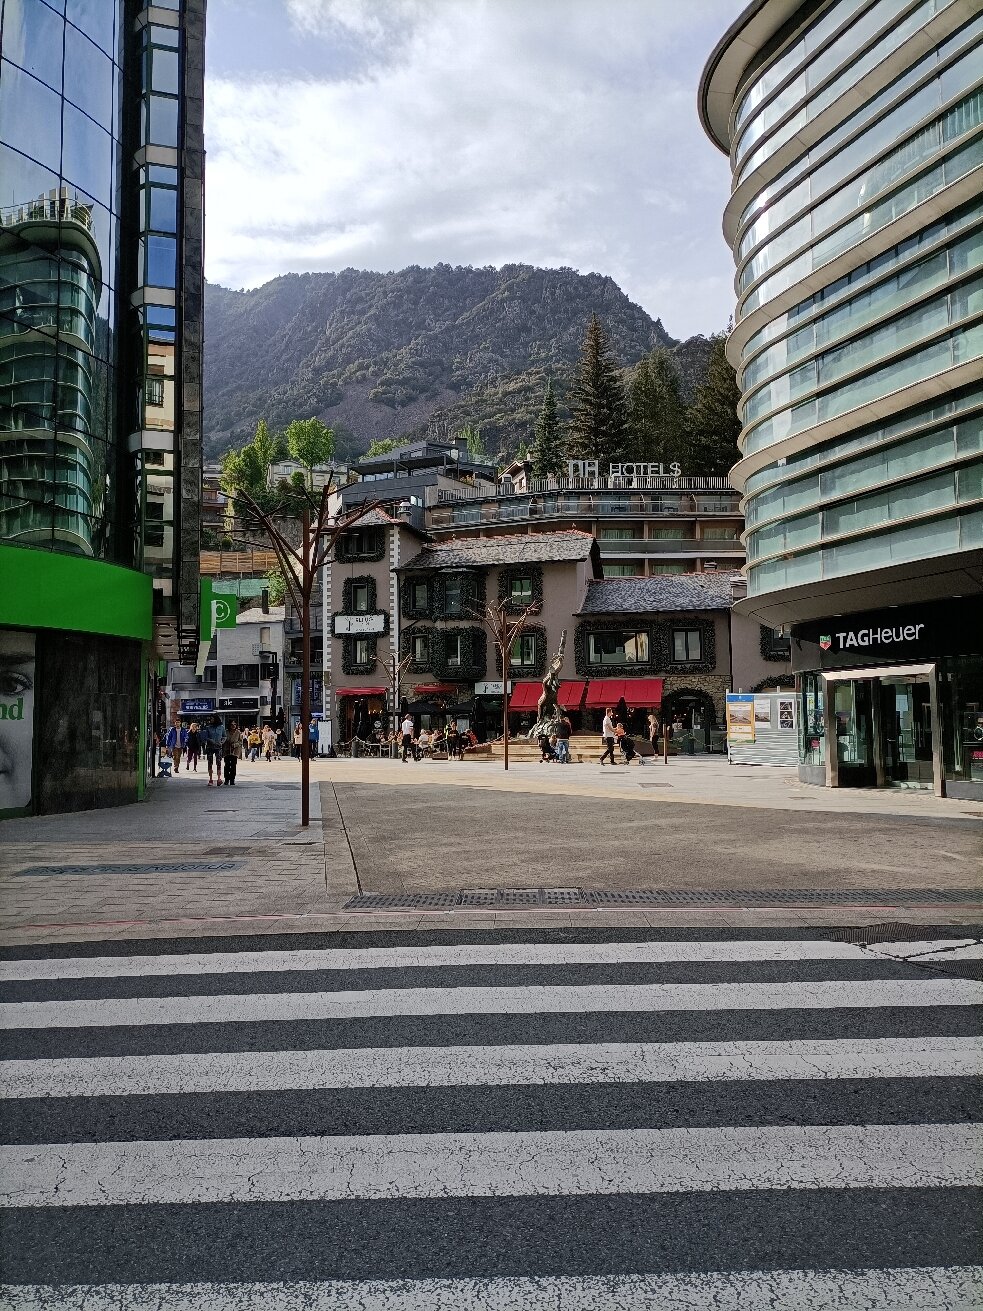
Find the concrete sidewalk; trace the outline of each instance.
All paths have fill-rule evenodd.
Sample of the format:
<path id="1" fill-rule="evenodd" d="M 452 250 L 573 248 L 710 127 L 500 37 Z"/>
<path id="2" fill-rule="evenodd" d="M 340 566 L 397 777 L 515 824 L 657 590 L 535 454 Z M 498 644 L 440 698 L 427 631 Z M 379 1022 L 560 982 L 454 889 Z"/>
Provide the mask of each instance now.
<path id="1" fill-rule="evenodd" d="M 237 788 L 208 789 L 201 774 L 156 781 L 142 805 L 6 822 L 0 827 L 0 944 L 386 927 L 561 926 L 714 926 L 870 923 L 889 919 L 976 923 L 983 909 L 966 904 L 912 909 L 887 903 L 873 908 L 833 905 L 804 909 L 744 909 L 741 888 L 893 889 L 938 888 L 970 894 L 982 886 L 983 807 L 937 800 L 924 794 L 834 793 L 800 787 L 789 770 L 730 769 L 720 761 L 671 761 L 669 765 L 612 769 L 523 765 L 510 769 L 446 762 L 320 761 L 313 766 L 312 826 L 299 826 L 299 767 L 296 762 L 242 764 Z M 495 910 L 442 913 L 345 914 L 341 907 L 358 892 L 422 892 L 470 887 L 574 887 L 733 890 L 733 906 L 583 911 Z"/>

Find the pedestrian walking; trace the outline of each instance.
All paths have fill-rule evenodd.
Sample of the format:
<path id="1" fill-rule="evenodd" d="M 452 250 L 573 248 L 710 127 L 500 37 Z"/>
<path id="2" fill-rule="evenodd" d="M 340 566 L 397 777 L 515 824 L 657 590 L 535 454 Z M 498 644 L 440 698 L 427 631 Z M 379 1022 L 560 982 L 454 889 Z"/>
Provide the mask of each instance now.
<path id="1" fill-rule="evenodd" d="M 276 746 L 276 734 L 270 724 L 263 727 L 262 736 L 262 742 L 266 761 L 270 763 Z"/>
<path id="2" fill-rule="evenodd" d="M 281 727 L 276 730 L 274 749 L 274 760 L 280 760 L 287 752 L 287 739 L 284 729 Z"/>
<path id="3" fill-rule="evenodd" d="M 303 731 L 301 724 L 298 722 L 293 731 L 293 754 L 296 759 L 301 759 L 302 753 Z"/>
<path id="4" fill-rule="evenodd" d="M 319 740 L 318 721 L 313 718 L 309 721 L 308 730 L 309 752 L 309 758 L 315 758 L 318 752 Z"/>
<path id="5" fill-rule="evenodd" d="M 252 726 L 248 733 L 248 746 L 249 750 L 248 759 L 254 763 L 258 760 L 262 739 L 258 727 Z"/>
<path id="6" fill-rule="evenodd" d="M 197 722 L 192 722 L 188 733 L 186 745 L 186 772 L 192 770 L 196 773 L 202 745 L 200 726 Z"/>
<path id="7" fill-rule="evenodd" d="M 178 747 L 179 738 L 178 729 L 176 724 L 171 724 L 168 728 L 165 736 L 164 743 L 165 748 L 171 757 L 173 762 L 175 759 L 175 752 Z"/>
<path id="8" fill-rule="evenodd" d="M 241 758 L 243 745 L 242 740 L 242 734 L 239 730 L 237 720 L 231 719 L 222 747 L 223 759 L 225 771 L 225 786 L 236 786 L 237 761 Z"/>
<path id="9" fill-rule="evenodd" d="M 177 727 L 177 739 L 172 752 L 174 761 L 174 771 L 176 775 L 179 771 L 181 759 L 186 747 L 188 735 L 188 729 L 186 725 L 182 724 Z"/>
<path id="10" fill-rule="evenodd" d="M 648 733 L 648 737 L 651 744 L 654 758 L 658 757 L 659 751 L 659 745 L 658 747 L 660 729 L 658 716 L 652 712 L 647 717 Z"/>
<path id="11" fill-rule="evenodd" d="M 205 751 L 208 770 L 208 786 L 212 786 L 214 768 L 216 786 L 222 784 L 223 747 L 226 736 L 226 729 L 218 715 L 212 715 L 203 730 Z"/>
<path id="12" fill-rule="evenodd" d="M 559 763 L 570 763 L 569 745 L 572 732 L 572 723 L 566 715 L 562 715 L 556 727 L 556 755 Z"/>
<path id="13" fill-rule="evenodd" d="M 612 766 L 616 764 L 614 753 L 616 738 L 613 707 L 607 707 L 605 713 L 602 725 L 602 739 L 604 747 L 604 751 L 600 759 L 601 766 L 605 764 L 606 759 L 610 758 Z"/>
<path id="14" fill-rule="evenodd" d="M 402 760 L 405 764 L 407 757 L 407 751 L 415 755 L 413 748 L 413 743 L 415 727 L 412 717 L 407 713 L 401 724 L 402 746 Z"/>

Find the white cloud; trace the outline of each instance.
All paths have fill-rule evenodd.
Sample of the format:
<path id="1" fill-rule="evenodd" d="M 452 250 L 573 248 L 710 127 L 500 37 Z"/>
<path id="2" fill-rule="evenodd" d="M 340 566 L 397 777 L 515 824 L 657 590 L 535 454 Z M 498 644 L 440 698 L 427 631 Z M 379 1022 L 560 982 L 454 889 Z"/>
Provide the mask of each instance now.
<path id="1" fill-rule="evenodd" d="M 383 269 L 439 262 L 481 265 L 514 262 L 572 266 L 608 274 L 678 336 L 722 326 L 733 302 L 730 258 L 719 232 L 728 166 L 702 135 L 695 108 L 696 85 L 703 59 L 736 10 L 734 0 L 701 0 L 696 7 L 644 0 L 371 0 L 287 0 L 291 16 L 315 47 L 344 39 L 356 43 L 348 74 L 322 78 L 208 79 L 207 102 L 209 278 L 234 286 L 254 286 L 281 272 L 360 267 Z"/>

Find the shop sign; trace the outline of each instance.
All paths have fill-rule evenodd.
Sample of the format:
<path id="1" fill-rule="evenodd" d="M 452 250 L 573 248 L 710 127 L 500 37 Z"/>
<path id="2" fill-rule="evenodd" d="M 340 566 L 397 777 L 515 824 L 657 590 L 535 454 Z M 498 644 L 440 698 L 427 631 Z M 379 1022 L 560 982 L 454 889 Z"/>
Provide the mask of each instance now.
<path id="1" fill-rule="evenodd" d="M 180 703 L 182 713 L 210 713 L 215 711 L 216 707 L 216 702 L 214 698 L 199 698 L 197 699 L 182 699 Z"/>
<path id="2" fill-rule="evenodd" d="M 876 627 L 862 627 L 821 634 L 819 638 L 820 649 L 824 652 L 832 650 L 835 652 L 901 644 L 910 645 L 919 641 L 926 627 L 925 623 Z"/>
<path id="3" fill-rule="evenodd" d="M 678 462 L 661 463 L 643 462 L 621 462 L 608 464 L 608 479 L 634 479 L 638 478 L 673 477 L 677 478 L 682 476 L 682 468 Z M 599 479 L 600 462 L 596 460 L 568 460 L 568 479 Z"/>
<path id="4" fill-rule="evenodd" d="M 726 700 L 726 715 L 728 740 L 733 743 L 755 743 L 755 696 L 749 693 L 728 693 Z"/>
<path id="5" fill-rule="evenodd" d="M 218 709 L 223 710 L 254 711 L 259 709 L 259 702 L 257 698 L 218 698 Z"/>
<path id="6" fill-rule="evenodd" d="M 488 681 L 484 682 L 476 682 L 474 686 L 475 695 L 498 696 L 504 696 L 504 685 L 503 681 Z M 510 681 L 509 688 L 511 694 L 513 685 Z"/>
<path id="7" fill-rule="evenodd" d="M 358 635 L 379 635 L 385 632 L 386 615 L 382 612 L 366 614 L 346 615 L 334 615 L 333 633 L 335 637 Z"/>

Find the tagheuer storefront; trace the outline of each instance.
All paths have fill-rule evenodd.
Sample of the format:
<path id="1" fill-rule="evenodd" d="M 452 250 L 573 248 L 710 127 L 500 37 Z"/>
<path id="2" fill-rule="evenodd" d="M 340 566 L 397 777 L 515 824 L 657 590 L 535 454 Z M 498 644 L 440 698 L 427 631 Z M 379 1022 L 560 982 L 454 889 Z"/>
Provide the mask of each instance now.
<path id="1" fill-rule="evenodd" d="M 801 683 L 801 776 L 805 781 L 833 786 L 889 786 L 926 788 L 954 798 L 983 800 L 983 614 L 977 596 L 895 607 L 828 618 L 792 628 L 792 663 Z"/>

